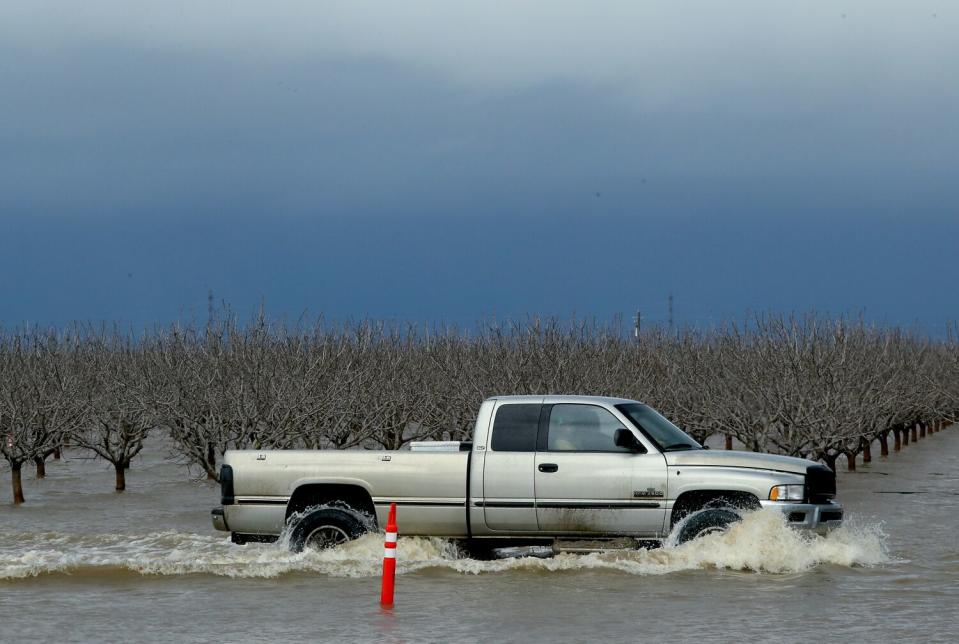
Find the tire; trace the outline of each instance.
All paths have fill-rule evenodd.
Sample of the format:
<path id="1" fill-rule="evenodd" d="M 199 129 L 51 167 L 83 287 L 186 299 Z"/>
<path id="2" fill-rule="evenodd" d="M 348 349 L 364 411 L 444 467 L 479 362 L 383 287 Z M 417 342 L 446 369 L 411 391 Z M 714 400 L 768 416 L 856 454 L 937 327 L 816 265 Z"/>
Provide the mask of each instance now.
<path id="1" fill-rule="evenodd" d="M 705 509 L 690 515 L 680 529 L 677 539 L 678 544 L 686 543 L 707 534 L 727 531 L 732 524 L 741 520 L 740 516 L 731 510 L 723 509 Z"/>
<path id="2" fill-rule="evenodd" d="M 300 552 L 309 547 L 320 549 L 330 548 L 355 539 L 369 531 L 368 524 L 359 513 L 351 509 L 327 507 L 323 507 L 305 511 L 293 526 L 290 533 L 289 547 L 292 552 Z"/>

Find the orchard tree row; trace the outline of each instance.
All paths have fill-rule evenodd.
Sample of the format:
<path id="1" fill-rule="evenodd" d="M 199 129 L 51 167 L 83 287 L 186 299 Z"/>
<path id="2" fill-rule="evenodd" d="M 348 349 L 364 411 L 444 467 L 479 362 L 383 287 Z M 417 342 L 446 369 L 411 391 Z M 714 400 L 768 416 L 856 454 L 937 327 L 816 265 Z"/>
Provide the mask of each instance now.
<path id="1" fill-rule="evenodd" d="M 498 394 L 579 394 L 619 396 L 649 402 L 699 441 L 722 435 L 728 450 L 737 441 L 748 449 L 812 458 L 834 468 L 841 456 L 852 470 L 858 456 L 868 463 L 877 444 L 883 456 L 950 424 L 959 414 L 959 345 L 953 337 L 934 340 L 896 328 L 875 328 L 855 320 L 769 315 L 708 331 L 651 329 L 634 338 L 616 324 L 531 318 L 521 322 L 485 323 L 469 330 L 404 326 L 368 320 L 331 326 L 323 322 L 289 325 L 258 316 L 244 323 L 224 313 L 201 325 L 177 325 L 133 336 L 113 329 L 76 326 L 66 331 L 26 330 L 0 333 L 0 451 L 11 469 L 14 503 L 23 502 L 22 471 L 27 464 L 43 478 L 46 461 L 66 446 L 88 450 L 115 467 L 117 491 L 125 489 L 127 469 L 151 432 L 167 434 L 175 457 L 215 480 L 224 450 L 234 448 L 291 449 L 399 448 L 414 439 L 468 439 L 481 400 Z"/>

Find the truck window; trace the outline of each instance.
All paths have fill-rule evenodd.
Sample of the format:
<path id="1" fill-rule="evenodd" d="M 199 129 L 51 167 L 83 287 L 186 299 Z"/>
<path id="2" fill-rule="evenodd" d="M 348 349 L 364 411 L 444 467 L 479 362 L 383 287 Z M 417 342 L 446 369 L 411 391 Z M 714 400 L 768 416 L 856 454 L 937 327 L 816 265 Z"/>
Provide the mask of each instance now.
<path id="1" fill-rule="evenodd" d="M 630 451 L 626 448 L 618 447 L 614 444 L 614 434 L 617 429 L 623 428 L 623 424 L 608 411 L 598 406 L 577 404 L 557 404 L 552 407 L 548 429 L 547 450 L 552 451 L 626 452 Z"/>
<path id="2" fill-rule="evenodd" d="M 499 407 L 494 420 L 491 447 L 494 451 L 532 452 L 535 448 L 541 405 L 537 404 L 507 404 Z"/>

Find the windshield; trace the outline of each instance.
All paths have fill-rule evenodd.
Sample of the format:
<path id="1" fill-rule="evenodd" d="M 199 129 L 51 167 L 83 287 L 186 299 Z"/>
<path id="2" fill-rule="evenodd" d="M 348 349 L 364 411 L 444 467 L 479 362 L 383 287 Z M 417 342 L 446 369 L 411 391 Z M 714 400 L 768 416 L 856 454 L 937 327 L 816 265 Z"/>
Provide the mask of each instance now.
<path id="1" fill-rule="evenodd" d="M 629 418 L 633 423 L 639 429 L 663 451 L 671 451 L 703 448 L 700 444 L 660 414 L 647 405 L 638 403 L 616 404 L 616 408 Z"/>

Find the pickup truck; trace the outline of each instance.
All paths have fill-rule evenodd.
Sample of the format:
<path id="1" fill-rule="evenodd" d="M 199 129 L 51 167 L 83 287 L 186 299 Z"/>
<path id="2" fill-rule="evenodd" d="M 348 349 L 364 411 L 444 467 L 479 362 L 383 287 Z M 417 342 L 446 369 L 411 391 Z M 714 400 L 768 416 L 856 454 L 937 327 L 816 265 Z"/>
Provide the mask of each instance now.
<path id="1" fill-rule="evenodd" d="M 213 510 L 214 528 L 231 532 L 234 543 L 275 540 L 284 532 L 292 549 L 331 547 L 384 525 L 390 504 L 396 503 L 401 534 L 446 537 L 489 548 L 524 543 L 618 540 L 645 542 L 671 538 L 681 543 L 711 532 L 726 530 L 746 509 L 773 508 L 783 513 L 789 526 L 823 532 L 842 524 L 843 507 L 835 501 L 835 474 L 825 466 L 805 459 L 749 452 L 708 450 L 648 405 L 633 400 L 588 396 L 504 396 L 487 399 L 479 409 L 471 442 L 413 443 L 408 451 L 336 450 L 226 451 L 220 475 L 222 506 Z"/>

